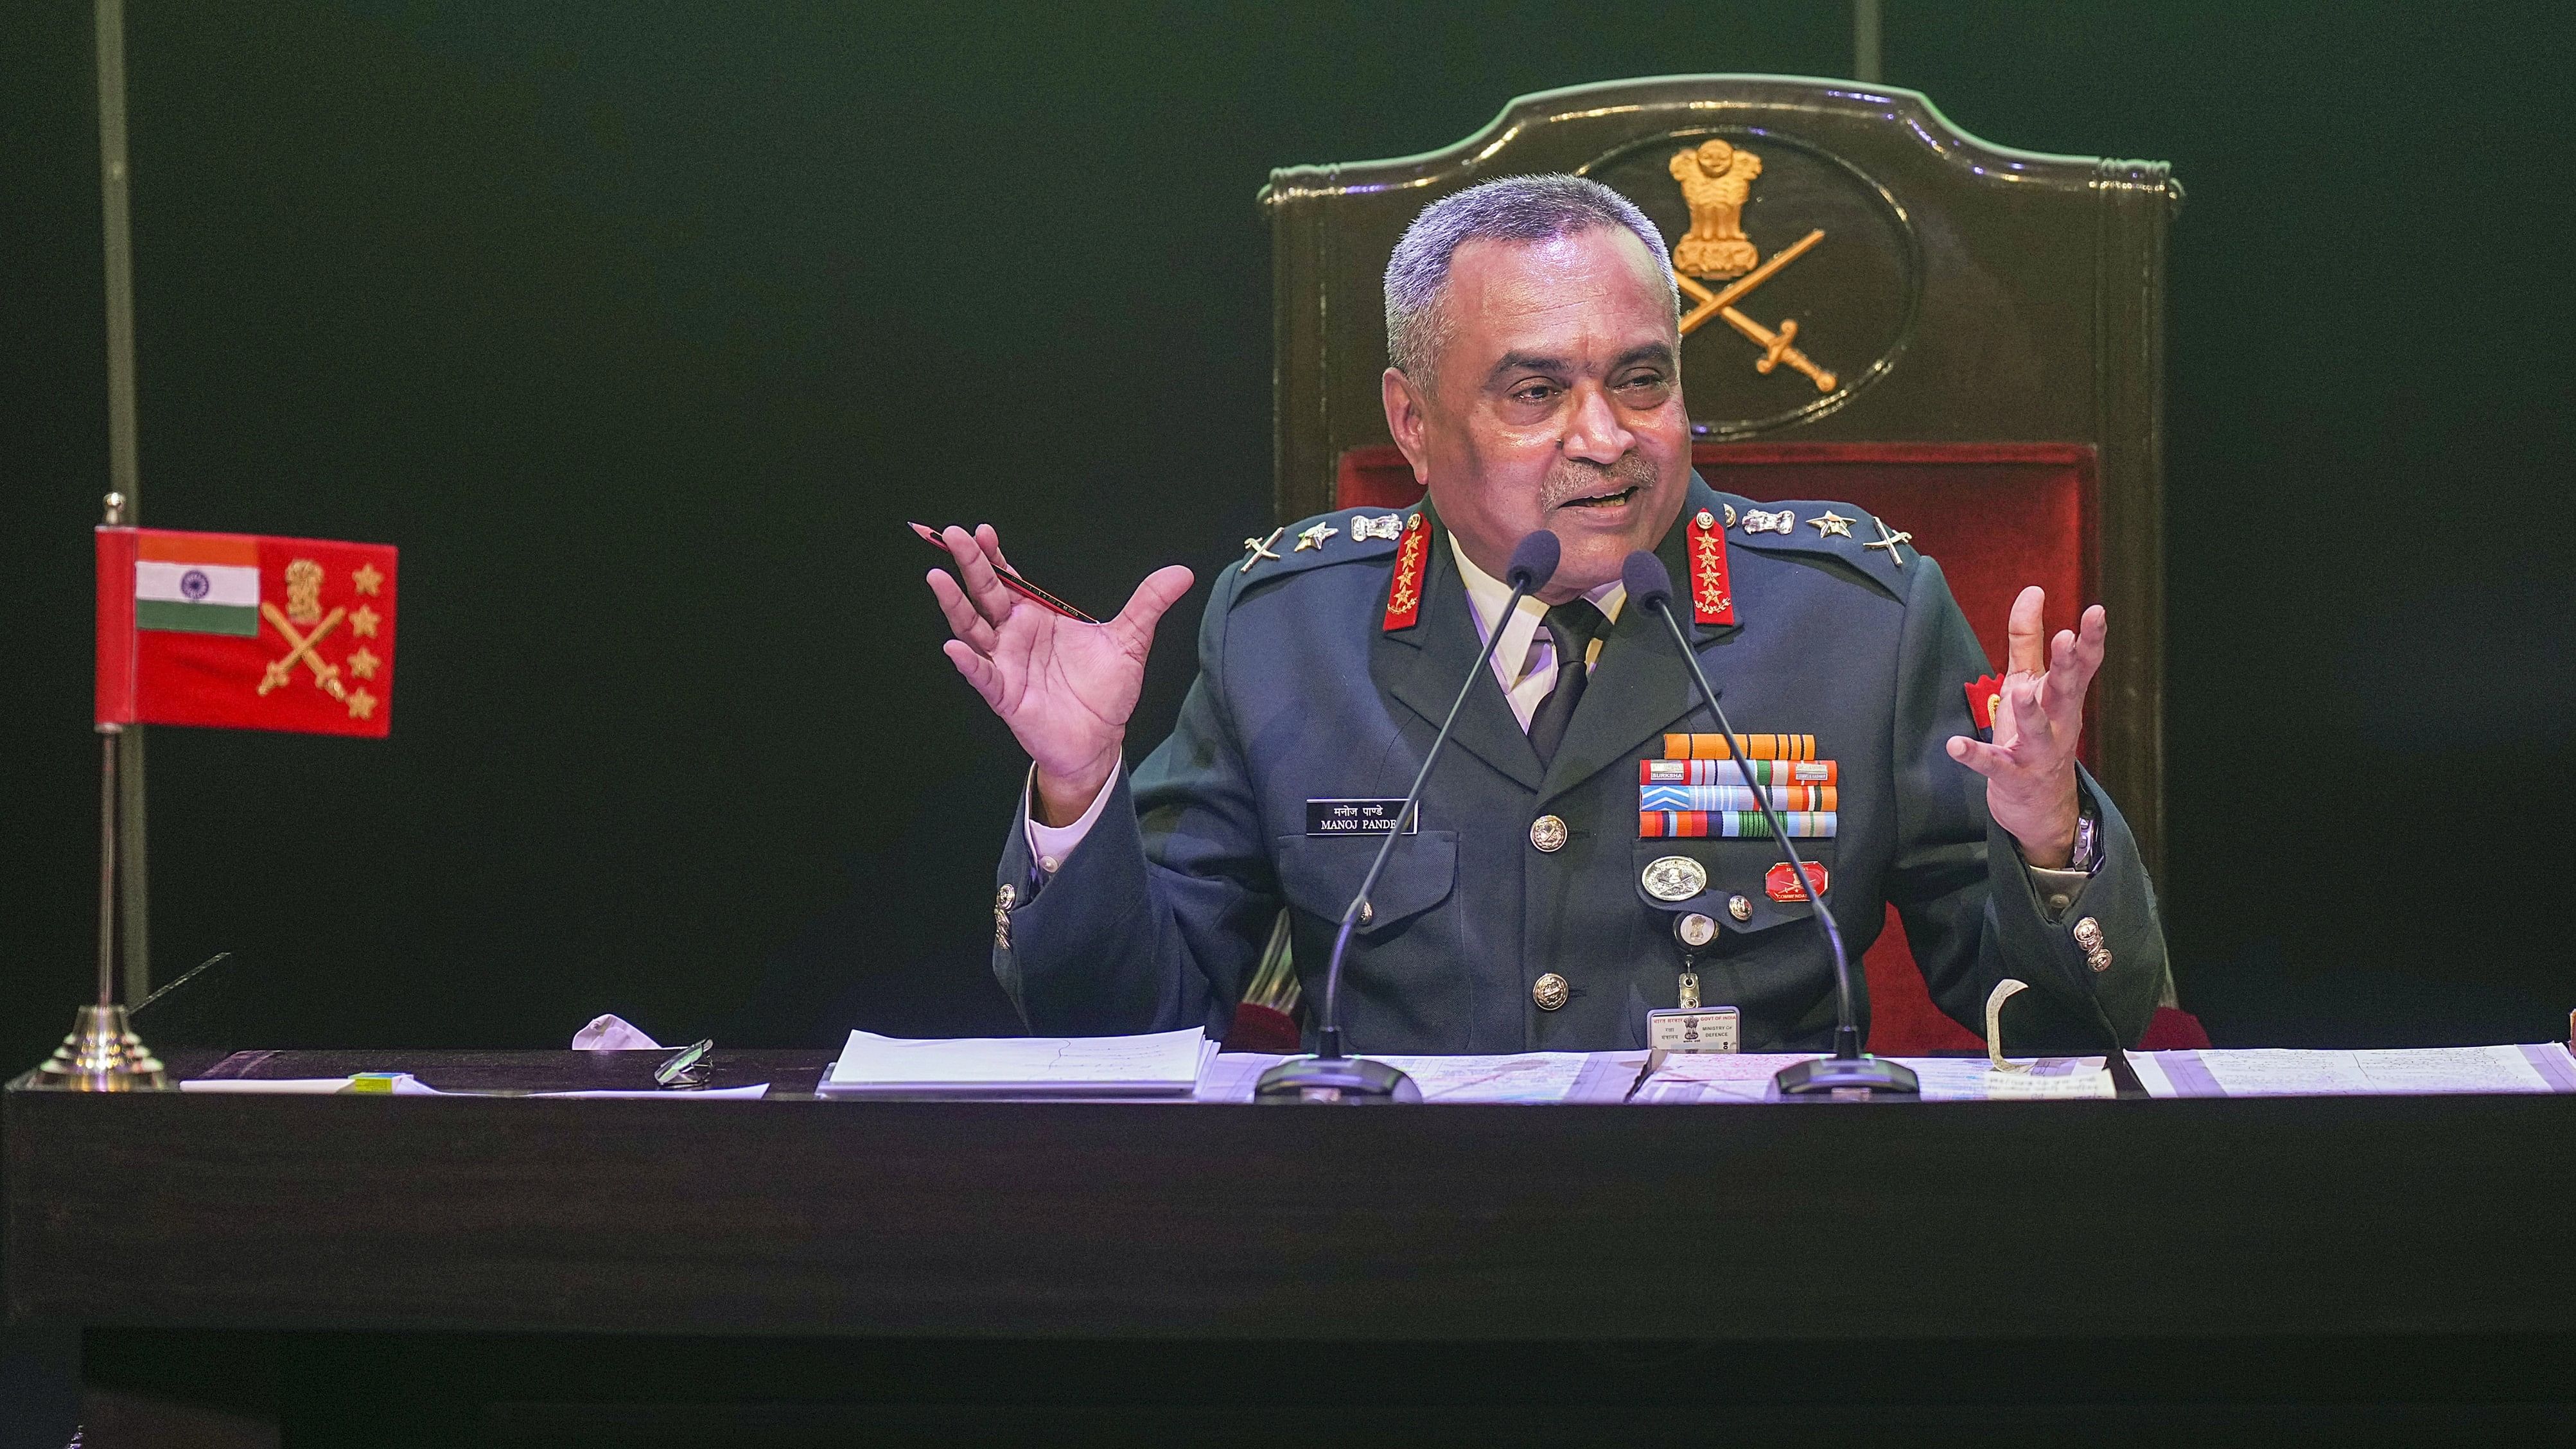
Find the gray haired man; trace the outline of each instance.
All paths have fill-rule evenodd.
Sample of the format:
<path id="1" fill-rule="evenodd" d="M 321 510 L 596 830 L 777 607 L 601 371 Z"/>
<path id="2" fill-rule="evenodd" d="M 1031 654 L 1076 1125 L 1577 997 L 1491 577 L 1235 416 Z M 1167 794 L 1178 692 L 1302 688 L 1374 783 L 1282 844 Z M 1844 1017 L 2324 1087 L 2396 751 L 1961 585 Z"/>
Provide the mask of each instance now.
<path id="1" fill-rule="evenodd" d="M 1399 838 L 1347 963 L 1343 1011 L 1351 1046 L 1378 1053 L 1615 1049 L 1643 1044 L 1648 1011 L 1678 999 L 1674 912 L 1705 911 L 1722 930 L 1695 963 L 1705 1002 L 1740 1006 L 1746 1050 L 1823 1048 L 1834 1018 L 1831 965 L 1805 917 L 1816 903 L 1774 866 L 1774 842 L 1722 825 L 1724 800 L 1657 825 L 1643 805 L 1670 735 L 1714 730 L 1661 623 L 1625 607 L 1620 564 L 1635 549 L 1657 550 L 1676 579 L 1693 577 L 1685 537 L 1720 537 L 1733 607 L 1690 631 L 1740 730 L 1806 742 L 1834 794 L 1800 796 L 1826 904 L 1857 951 L 1895 903 L 1935 1001 L 1970 1025 L 2005 976 L 2036 987 L 2014 1010 L 2016 1046 L 2090 1049 L 2143 1031 L 2166 971 L 2151 886 L 2118 810 L 2075 762 L 2084 693 L 2103 653 L 2103 611 L 2048 640 L 2036 588 L 2012 608 L 2010 670 L 1989 743 L 1973 738 L 1964 688 L 1987 664 L 1933 561 L 1861 548 L 1847 530 L 1731 531 L 1751 501 L 1715 492 L 1691 472 L 1670 264 L 1654 228 L 1624 197 L 1579 177 L 1535 175 L 1484 183 L 1426 208 L 1386 270 L 1388 426 L 1429 496 L 1400 515 L 1345 510 L 1298 523 L 1220 573 L 1199 631 L 1199 672 L 1172 736 L 1128 772 L 1124 736 L 1157 620 L 1191 585 L 1186 568 L 1158 570 L 1109 623 L 1081 624 L 1017 599 L 997 581 L 994 530 L 944 532 L 957 571 L 928 579 L 954 634 L 946 654 L 1033 757 L 1027 793 L 1000 860 L 994 969 L 1034 1029 L 1085 1034 L 1225 1023 L 1280 907 L 1290 910 L 1300 969 L 1312 973 L 1382 836 L 1346 829 L 1351 804 L 1399 800 L 1484 640 L 1499 629 L 1490 685 L 1472 690 L 1412 832 Z M 1544 527 L 1564 542 L 1549 585 L 1506 617 L 1505 562 L 1521 536 Z M 1796 519 L 1868 517 L 1851 504 L 1771 504 Z"/>

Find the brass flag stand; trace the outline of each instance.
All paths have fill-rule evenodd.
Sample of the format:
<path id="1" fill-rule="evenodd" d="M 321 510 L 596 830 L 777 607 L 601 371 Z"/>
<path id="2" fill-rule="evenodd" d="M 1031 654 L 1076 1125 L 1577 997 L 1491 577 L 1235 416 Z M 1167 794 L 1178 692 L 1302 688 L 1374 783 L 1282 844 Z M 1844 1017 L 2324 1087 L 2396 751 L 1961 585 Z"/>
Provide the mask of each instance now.
<path id="1" fill-rule="evenodd" d="M 115 970 L 118 910 L 119 737 L 122 726 L 101 723 L 101 829 L 96 1004 L 79 1008 L 72 1033 L 25 1084 L 41 1089 L 110 1092 L 163 1089 L 167 1084 L 163 1066 L 131 1030 L 127 1008 L 117 1003 Z M 112 528 L 121 524 L 124 498 L 112 492 L 106 498 L 105 523 Z"/>

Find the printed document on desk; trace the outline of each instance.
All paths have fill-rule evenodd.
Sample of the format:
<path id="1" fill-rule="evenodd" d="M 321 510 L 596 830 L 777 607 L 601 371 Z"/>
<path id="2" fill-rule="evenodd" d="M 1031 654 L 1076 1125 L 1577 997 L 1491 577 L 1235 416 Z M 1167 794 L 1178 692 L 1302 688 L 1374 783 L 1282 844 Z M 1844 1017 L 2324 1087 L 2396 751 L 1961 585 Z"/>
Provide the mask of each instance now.
<path id="1" fill-rule="evenodd" d="M 2295 1095 L 2389 1095 L 2576 1092 L 2576 1062 L 2563 1044 L 2554 1043 L 2406 1049 L 2213 1049 L 2131 1053 L 2145 1087 L 2158 1097 L 2241 1097 Z"/>
<path id="2" fill-rule="evenodd" d="M 1097 1097 L 1189 1098 L 1218 1046 L 1200 1028 L 1138 1036 L 929 1039 L 900 1039 L 856 1030 L 817 1090 L 821 1096 L 1026 1098 Z"/>
<path id="3" fill-rule="evenodd" d="M 1605 1054 L 1538 1052 L 1497 1056 L 1448 1056 L 1394 1055 L 1378 1058 L 1412 1077 L 1427 1103 L 1554 1104 L 1568 1101 L 1588 1065 Z M 1628 1080 L 1616 1083 L 1623 1090 Z M 1626 1076 L 1633 1081 L 1633 1067 Z"/>

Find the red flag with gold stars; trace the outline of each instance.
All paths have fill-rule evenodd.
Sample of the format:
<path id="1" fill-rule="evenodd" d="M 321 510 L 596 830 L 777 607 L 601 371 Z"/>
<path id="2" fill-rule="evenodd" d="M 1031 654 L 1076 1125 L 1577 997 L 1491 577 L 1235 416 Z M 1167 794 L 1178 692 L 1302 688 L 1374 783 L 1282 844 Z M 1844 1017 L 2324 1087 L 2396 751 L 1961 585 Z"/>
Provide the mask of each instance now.
<path id="1" fill-rule="evenodd" d="M 385 545 L 109 526 L 96 529 L 97 628 L 96 721 L 102 725 L 143 723 L 276 730 L 382 738 L 389 734 L 395 649 L 397 549 Z"/>

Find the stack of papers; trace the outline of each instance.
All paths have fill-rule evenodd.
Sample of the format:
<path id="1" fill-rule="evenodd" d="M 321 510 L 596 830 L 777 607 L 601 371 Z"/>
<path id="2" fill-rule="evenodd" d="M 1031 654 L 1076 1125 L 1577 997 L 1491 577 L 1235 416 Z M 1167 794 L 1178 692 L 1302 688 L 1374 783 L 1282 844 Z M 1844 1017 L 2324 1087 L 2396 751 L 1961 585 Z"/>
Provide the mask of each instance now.
<path id="1" fill-rule="evenodd" d="M 2389 1095 L 2576 1092 L 2576 1063 L 2565 1044 L 2554 1043 L 2411 1049 L 2222 1049 L 2132 1053 L 2144 1085 L 2157 1097 L 2207 1097 Z"/>
<path id="2" fill-rule="evenodd" d="M 1056 1098 L 1107 1097 L 1190 1098 L 1219 1046 L 1200 1028 L 1139 1036 L 965 1039 L 901 1039 L 852 1030 L 845 1049 L 816 1088 L 826 1097 L 875 1097 Z"/>

